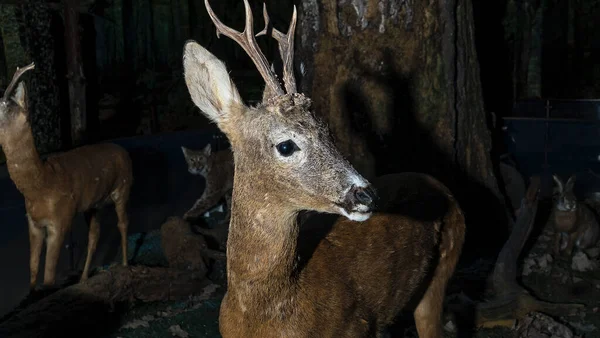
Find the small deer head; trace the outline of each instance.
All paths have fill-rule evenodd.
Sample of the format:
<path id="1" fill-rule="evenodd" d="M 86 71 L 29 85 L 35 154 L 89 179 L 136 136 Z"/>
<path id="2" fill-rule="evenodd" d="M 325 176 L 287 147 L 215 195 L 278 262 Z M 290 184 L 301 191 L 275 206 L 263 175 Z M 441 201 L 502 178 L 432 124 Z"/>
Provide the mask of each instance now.
<path id="1" fill-rule="evenodd" d="M 249 199 L 265 199 L 270 204 L 291 213 L 307 210 L 341 214 L 353 220 L 365 220 L 370 217 L 376 196 L 369 183 L 344 159 L 335 146 L 326 125 L 313 114 L 309 98 L 297 92 L 293 71 L 293 43 L 296 19 L 295 7 L 289 31 L 284 34 L 270 27 L 268 13 L 263 9 L 266 27 L 259 35 L 270 33 L 279 43 L 279 49 L 284 65 L 285 92 L 256 43 L 253 27 L 253 19 L 249 3 L 245 0 L 246 26 L 244 32 L 238 32 L 221 23 L 205 0 L 208 12 L 217 29 L 217 34 L 224 34 L 238 43 L 252 59 L 266 83 L 262 103 L 255 107 L 248 107 L 243 102 L 223 63 L 196 42 L 190 40 L 185 44 L 183 61 L 185 78 L 192 100 L 210 120 L 214 121 L 228 137 L 231 143 L 235 162 L 235 176 L 234 193 L 244 195 Z"/>
<path id="2" fill-rule="evenodd" d="M 561 211 L 573 211 L 577 209 L 577 199 L 573 191 L 574 186 L 576 178 L 576 175 L 572 175 L 564 186 L 561 179 L 557 175 L 553 175 L 553 178 L 556 184 L 558 191 L 558 196 L 555 203 L 556 208 Z"/>
<path id="3" fill-rule="evenodd" d="M 16 135 L 20 135 L 24 128 L 28 128 L 28 118 L 27 95 L 26 87 L 23 82 L 19 82 L 15 91 L 15 87 L 20 77 L 26 72 L 34 68 L 34 64 L 33 63 L 25 67 L 17 69 L 0 102 L 0 146 L 2 146 L 11 140 L 12 137 Z"/>
<path id="4" fill-rule="evenodd" d="M 185 159 L 188 166 L 188 172 L 195 175 L 199 175 L 206 176 L 208 171 L 208 161 L 211 154 L 211 145 L 210 143 L 201 150 L 193 150 L 182 146 L 181 148 Z"/>

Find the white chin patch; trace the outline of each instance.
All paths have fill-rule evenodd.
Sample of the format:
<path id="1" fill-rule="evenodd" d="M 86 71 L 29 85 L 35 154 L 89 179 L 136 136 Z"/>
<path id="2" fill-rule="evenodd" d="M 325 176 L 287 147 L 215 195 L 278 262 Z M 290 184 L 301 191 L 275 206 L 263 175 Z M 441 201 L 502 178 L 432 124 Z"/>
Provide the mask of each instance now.
<path id="1" fill-rule="evenodd" d="M 355 211 L 348 213 L 345 209 L 341 208 L 339 208 L 340 214 L 344 216 L 353 221 L 361 222 L 367 220 L 371 217 L 372 213 L 373 212 L 355 212 Z"/>

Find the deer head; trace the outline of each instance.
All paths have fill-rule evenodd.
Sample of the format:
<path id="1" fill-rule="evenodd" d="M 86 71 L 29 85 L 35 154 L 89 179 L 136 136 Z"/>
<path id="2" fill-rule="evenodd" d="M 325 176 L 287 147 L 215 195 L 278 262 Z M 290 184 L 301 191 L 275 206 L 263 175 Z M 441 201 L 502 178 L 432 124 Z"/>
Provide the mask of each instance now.
<path id="1" fill-rule="evenodd" d="M 311 109 L 311 99 L 297 92 L 293 71 L 293 46 L 296 17 L 296 9 L 287 35 L 269 27 L 269 16 L 264 8 L 266 28 L 258 35 L 271 34 L 279 43 L 279 50 L 284 63 L 284 78 L 286 93 L 257 45 L 253 28 L 253 18 L 248 1 L 244 0 L 246 16 L 246 27 L 242 33 L 225 26 L 217 17 L 206 0 L 206 8 L 217 29 L 217 35 L 222 34 L 236 41 L 252 59 L 266 83 L 262 103 L 255 107 L 245 106 L 223 62 L 193 40 L 185 43 L 183 60 L 185 80 L 193 102 L 227 135 L 231 143 L 235 162 L 234 194 L 244 195 L 249 199 L 267 199 L 286 212 L 293 213 L 303 210 L 310 210 L 340 214 L 353 220 L 362 221 L 370 217 L 376 196 L 369 183 L 339 153 L 325 124 L 316 117 Z"/>
<path id="2" fill-rule="evenodd" d="M 21 76 L 29 70 L 34 69 L 34 64 L 32 63 L 27 66 L 17 69 L 0 102 L 0 146 L 3 146 L 10 139 L 12 135 L 18 135 L 23 129 L 28 127 L 28 123 L 27 119 L 28 115 L 27 98 L 26 88 L 23 82 L 19 82 L 15 91 L 15 87 Z M 12 95 L 13 89 L 14 91 L 14 95 Z"/>

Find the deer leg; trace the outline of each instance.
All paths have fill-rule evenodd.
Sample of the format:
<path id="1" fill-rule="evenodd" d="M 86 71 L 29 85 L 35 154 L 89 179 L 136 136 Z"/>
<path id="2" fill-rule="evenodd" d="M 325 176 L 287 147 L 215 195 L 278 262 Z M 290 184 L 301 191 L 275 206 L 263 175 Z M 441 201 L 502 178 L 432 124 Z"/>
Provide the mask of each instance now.
<path id="1" fill-rule="evenodd" d="M 98 214 L 97 210 L 91 210 L 87 212 L 86 218 L 89 218 L 88 225 L 89 223 L 88 243 L 87 254 L 83 272 L 80 281 L 82 282 L 87 280 L 89 274 L 89 270 L 93 256 L 96 250 L 97 244 L 99 238 L 100 230 L 98 218 Z"/>
<path id="2" fill-rule="evenodd" d="M 30 288 L 34 288 L 36 284 L 38 275 L 40 258 L 43 245 L 44 237 L 45 233 L 43 228 L 38 227 L 28 215 L 29 232 L 30 252 Z"/>
<path id="3" fill-rule="evenodd" d="M 442 331 L 441 318 L 443 310 L 443 302 L 447 278 L 441 278 L 445 276 L 437 275 L 432 279 L 431 283 L 414 311 L 414 318 L 419 338 L 427 338 L 442 337 Z"/>
<path id="4" fill-rule="evenodd" d="M 127 236 L 128 226 L 129 222 L 126 207 L 127 200 L 121 200 L 115 201 L 115 205 L 116 211 L 118 218 L 118 228 L 120 232 L 121 236 L 122 263 L 123 267 L 128 265 L 127 253 L 128 255 L 127 248 Z"/>
<path id="5" fill-rule="evenodd" d="M 57 264 L 60 256 L 60 252 L 64 241 L 66 230 L 68 228 L 68 224 L 54 222 L 47 227 L 47 242 L 45 267 L 43 285 L 46 286 L 52 286 L 55 282 Z"/>
<path id="6" fill-rule="evenodd" d="M 440 253 L 440 257 L 431 280 L 422 298 L 413 313 L 419 338 L 425 338 L 442 337 L 442 323 L 443 305 L 446 288 L 448 281 L 451 277 L 458 261 L 462 245 L 455 245 L 455 240 L 452 231 L 448 230 L 442 234 L 442 240 L 441 247 L 443 248 Z"/>

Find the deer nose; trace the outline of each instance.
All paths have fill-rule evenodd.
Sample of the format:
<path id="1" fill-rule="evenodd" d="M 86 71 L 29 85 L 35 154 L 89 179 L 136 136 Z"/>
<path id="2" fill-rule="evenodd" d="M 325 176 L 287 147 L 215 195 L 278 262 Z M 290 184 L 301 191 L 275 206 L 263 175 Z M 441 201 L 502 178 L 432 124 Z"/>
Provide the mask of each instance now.
<path id="1" fill-rule="evenodd" d="M 370 209 L 373 209 L 375 206 L 375 202 L 377 198 L 376 192 L 370 186 L 364 187 L 353 186 L 349 193 L 352 197 L 353 202 L 361 204 L 366 206 Z"/>

